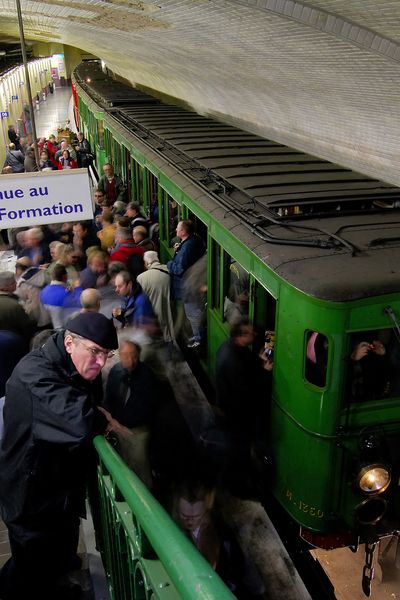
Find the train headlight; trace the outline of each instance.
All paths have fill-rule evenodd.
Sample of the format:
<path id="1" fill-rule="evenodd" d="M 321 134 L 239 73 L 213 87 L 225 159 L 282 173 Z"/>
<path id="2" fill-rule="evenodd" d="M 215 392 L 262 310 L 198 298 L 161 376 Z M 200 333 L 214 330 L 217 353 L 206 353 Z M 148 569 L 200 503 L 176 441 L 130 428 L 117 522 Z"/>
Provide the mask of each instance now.
<path id="1" fill-rule="evenodd" d="M 357 483 L 362 493 L 369 495 L 382 493 L 388 488 L 391 478 L 390 470 L 385 466 L 381 464 L 370 464 L 361 469 L 357 477 Z"/>

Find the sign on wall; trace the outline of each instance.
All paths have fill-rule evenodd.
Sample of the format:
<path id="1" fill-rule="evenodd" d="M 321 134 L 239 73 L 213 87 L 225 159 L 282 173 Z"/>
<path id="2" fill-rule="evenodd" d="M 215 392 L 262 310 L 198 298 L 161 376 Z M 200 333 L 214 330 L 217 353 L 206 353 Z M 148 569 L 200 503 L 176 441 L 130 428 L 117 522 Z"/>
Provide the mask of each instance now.
<path id="1" fill-rule="evenodd" d="M 88 172 L 85 168 L 60 171 L 4 175 L 0 176 L 0 229 L 6 229 L 12 227 L 30 226 L 73 221 L 89 220 L 93 218 L 93 211 Z"/>

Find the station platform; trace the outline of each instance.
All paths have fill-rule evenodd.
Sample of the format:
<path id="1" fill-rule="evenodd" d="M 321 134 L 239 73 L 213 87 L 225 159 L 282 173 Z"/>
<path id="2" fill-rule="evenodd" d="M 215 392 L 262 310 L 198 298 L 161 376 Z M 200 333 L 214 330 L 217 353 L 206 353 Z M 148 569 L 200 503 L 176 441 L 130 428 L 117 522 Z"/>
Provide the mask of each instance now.
<path id="1" fill-rule="evenodd" d="M 37 136 L 47 138 L 53 133 L 57 138 L 57 131 L 60 126 L 64 127 L 68 118 L 74 130 L 73 104 L 71 87 L 63 87 L 55 89 L 53 94 L 48 94 L 47 99 L 39 103 L 39 110 L 35 110 L 35 119 Z"/>

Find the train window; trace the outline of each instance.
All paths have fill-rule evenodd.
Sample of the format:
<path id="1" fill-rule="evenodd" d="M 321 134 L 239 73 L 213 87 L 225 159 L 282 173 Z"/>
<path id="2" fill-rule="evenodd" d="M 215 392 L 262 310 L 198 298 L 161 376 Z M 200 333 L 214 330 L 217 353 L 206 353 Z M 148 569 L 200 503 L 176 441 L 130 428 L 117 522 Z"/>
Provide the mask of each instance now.
<path id="1" fill-rule="evenodd" d="M 132 162 L 133 184 L 133 190 L 132 188 L 133 195 L 133 199 L 138 202 L 142 204 L 144 195 L 143 194 L 143 169 L 141 165 L 131 157 Z"/>
<path id="2" fill-rule="evenodd" d="M 318 387 L 323 388 L 326 386 L 327 366 L 328 356 L 328 338 L 322 333 L 314 331 L 308 331 L 306 335 L 305 369 L 305 377 L 308 382 Z"/>
<path id="3" fill-rule="evenodd" d="M 194 232 L 201 237 L 205 244 L 206 246 L 207 244 L 207 226 L 199 219 L 191 211 L 187 211 L 187 218 L 188 219 L 193 223 L 194 228 Z M 186 218 L 186 217 L 182 217 L 182 218 Z"/>
<path id="4" fill-rule="evenodd" d="M 127 187 L 129 202 L 132 198 L 132 187 L 131 166 L 130 157 L 128 149 L 124 146 L 121 146 L 122 160 L 122 164 L 121 175 L 125 182 Z"/>
<path id="5" fill-rule="evenodd" d="M 181 220 L 182 216 L 182 208 L 172 197 L 168 196 L 168 201 L 166 206 L 167 210 L 167 219 L 168 229 L 167 234 L 168 240 L 168 244 L 171 248 L 176 240 L 177 241 L 176 231 L 177 223 Z"/>
<path id="6" fill-rule="evenodd" d="M 112 157 L 112 135 L 111 133 L 107 128 L 104 133 L 105 148 L 107 156 L 108 156 L 107 160 L 112 160 L 111 155 Z"/>
<path id="7" fill-rule="evenodd" d="M 103 120 L 97 120 L 97 142 L 100 148 L 100 149 L 104 149 L 104 124 Z"/>
<path id="8" fill-rule="evenodd" d="M 352 402 L 362 402 L 400 396 L 400 341 L 396 330 L 390 329 L 382 329 L 358 332 L 354 332 L 349 335 L 349 353 L 347 385 L 347 398 Z"/>
<path id="9" fill-rule="evenodd" d="M 151 220 L 154 220 L 154 213 L 158 206 L 158 179 L 151 171 L 147 171 L 147 197 L 144 202 L 147 213 Z"/>
<path id="10" fill-rule="evenodd" d="M 249 275 L 239 263 L 224 252 L 224 318 L 230 325 L 239 319 L 249 315 Z"/>

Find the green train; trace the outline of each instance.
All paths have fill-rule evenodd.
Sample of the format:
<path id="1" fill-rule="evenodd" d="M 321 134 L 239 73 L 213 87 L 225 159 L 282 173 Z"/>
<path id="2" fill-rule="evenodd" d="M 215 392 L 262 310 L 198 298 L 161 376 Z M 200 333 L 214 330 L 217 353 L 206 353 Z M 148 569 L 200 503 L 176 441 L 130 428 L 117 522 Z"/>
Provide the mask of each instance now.
<path id="1" fill-rule="evenodd" d="M 168 105 L 104 74 L 97 61 L 89 61 L 76 68 L 73 85 L 80 125 L 95 150 L 98 168 L 110 159 L 129 187 L 129 197 L 141 202 L 148 215 L 158 215 L 161 259 L 167 261 L 171 255 L 176 222 L 181 218 L 190 218 L 207 245 L 208 275 L 207 310 L 207 346 L 204 359 L 210 378 L 214 378 L 216 350 L 228 335 L 227 303 L 237 303 L 258 331 L 274 331 L 274 359 L 270 437 L 276 473 L 272 484 L 274 496 L 300 527 L 302 536 L 316 546 L 330 548 L 366 542 L 373 544 L 382 536 L 399 529 L 400 423 L 400 194 L 397 188 L 312 156 L 209 118 L 205 118 L 176 105 Z"/>

